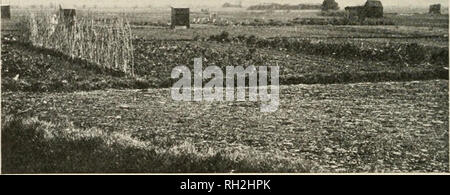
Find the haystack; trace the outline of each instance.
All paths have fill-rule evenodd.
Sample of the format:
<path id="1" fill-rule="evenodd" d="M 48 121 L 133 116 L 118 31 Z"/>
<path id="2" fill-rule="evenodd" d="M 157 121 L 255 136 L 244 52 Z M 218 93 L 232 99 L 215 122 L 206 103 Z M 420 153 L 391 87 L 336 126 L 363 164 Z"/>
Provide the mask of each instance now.
<path id="1" fill-rule="evenodd" d="M 1 5 L 1 19 L 10 19 L 11 17 L 10 5 Z"/>
<path id="2" fill-rule="evenodd" d="M 185 26 L 188 28 L 190 28 L 190 9 L 188 8 L 172 8 L 171 15 L 171 28 L 175 28 L 177 26 Z"/>
<path id="3" fill-rule="evenodd" d="M 345 8 L 345 10 L 349 12 L 350 16 L 357 16 L 362 19 L 367 18 L 382 18 L 383 16 L 383 6 L 380 0 L 368 0 L 367 1 L 364 6 L 350 6 Z"/>
<path id="4" fill-rule="evenodd" d="M 429 12 L 429 14 L 436 14 L 440 15 L 441 13 L 441 4 L 432 4 L 434 5 L 430 5 Z"/>

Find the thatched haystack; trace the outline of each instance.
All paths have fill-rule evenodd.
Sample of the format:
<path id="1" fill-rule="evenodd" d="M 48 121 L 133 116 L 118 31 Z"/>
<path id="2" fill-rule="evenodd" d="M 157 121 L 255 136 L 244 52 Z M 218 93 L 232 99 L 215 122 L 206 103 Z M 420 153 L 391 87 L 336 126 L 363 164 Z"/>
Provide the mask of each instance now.
<path id="1" fill-rule="evenodd" d="M 323 11 L 334 10 L 339 10 L 339 6 L 337 2 L 334 0 L 324 0 L 322 4 L 321 10 Z"/>
<path id="2" fill-rule="evenodd" d="M 350 16 L 356 16 L 362 19 L 367 18 L 382 18 L 384 14 L 384 10 L 381 1 L 377 0 L 367 0 L 367 1 L 364 6 L 350 6 L 345 8 L 345 10 L 349 12 Z"/>
<path id="3" fill-rule="evenodd" d="M 364 6 L 364 16 L 368 18 L 382 18 L 383 16 L 383 6 L 381 2 L 382 1 L 376 0 L 368 0 Z"/>
<path id="4" fill-rule="evenodd" d="M 429 12 L 429 14 L 435 14 L 440 15 L 441 13 L 441 4 L 432 4 L 434 5 L 430 5 Z"/>

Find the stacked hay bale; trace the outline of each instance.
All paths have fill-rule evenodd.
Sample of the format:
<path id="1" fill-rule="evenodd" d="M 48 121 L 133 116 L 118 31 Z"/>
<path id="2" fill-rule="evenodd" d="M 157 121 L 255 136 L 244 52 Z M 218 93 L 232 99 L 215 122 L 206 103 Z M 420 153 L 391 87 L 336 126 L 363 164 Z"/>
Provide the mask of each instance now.
<path id="1" fill-rule="evenodd" d="M 434 5 L 430 5 L 429 12 L 429 14 L 433 14 L 440 15 L 441 13 L 441 4 L 432 4 Z"/>
<path id="2" fill-rule="evenodd" d="M 71 8 L 65 7 L 63 8 L 60 4 L 59 11 L 59 17 L 61 21 L 65 23 L 70 25 L 73 24 L 76 16 L 76 10 L 75 8 Z"/>
<path id="3" fill-rule="evenodd" d="M 10 5 L 1 5 L 1 19 L 11 19 L 11 12 Z"/>
<path id="4" fill-rule="evenodd" d="M 383 6 L 381 2 L 382 1 L 376 0 L 368 0 L 364 6 L 364 11 L 363 11 L 364 16 L 368 18 L 382 18 L 383 16 Z"/>
<path id="5" fill-rule="evenodd" d="M 177 26 L 185 26 L 188 28 L 190 28 L 190 9 L 188 8 L 172 8 L 171 15 L 171 28 L 175 28 Z"/>
<path id="6" fill-rule="evenodd" d="M 348 11 L 350 16 L 356 16 L 360 18 L 360 19 L 371 18 L 383 18 L 384 12 L 382 3 L 378 0 L 367 0 L 367 1 L 364 6 L 350 6 L 345 8 L 346 11 Z"/>

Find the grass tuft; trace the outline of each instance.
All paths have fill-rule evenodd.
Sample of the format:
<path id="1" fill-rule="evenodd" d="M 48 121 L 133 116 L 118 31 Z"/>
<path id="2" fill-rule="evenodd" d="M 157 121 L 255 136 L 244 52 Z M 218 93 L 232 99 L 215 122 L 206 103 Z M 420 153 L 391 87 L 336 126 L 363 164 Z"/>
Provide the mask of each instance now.
<path id="1" fill-rule="evenodd" d="M 3 120 L 2 129 L 2 172 L 7 173 L 137 173 L 160 172 L 168 173 L 175 172 L 297 172 L 311 172 L 315 167 L 300 159 L 294 161 L 274 154 L 260 154 L 248 147 L 243 146 L 237 149 L 227 148 L 217 151 L 210 148 L 205 150 L 197 149 L 193 143 L 186 141 L 167 147 L 156 147 L 154 143 L 138 140 L 125 133 L 108 133 L 97 128 L 83 129 L 76 128 L 69 122 L 63 122 L 59 124 L 54 124 L 42 121 L 35 117 L 23 119 L 9 115 Z"/>

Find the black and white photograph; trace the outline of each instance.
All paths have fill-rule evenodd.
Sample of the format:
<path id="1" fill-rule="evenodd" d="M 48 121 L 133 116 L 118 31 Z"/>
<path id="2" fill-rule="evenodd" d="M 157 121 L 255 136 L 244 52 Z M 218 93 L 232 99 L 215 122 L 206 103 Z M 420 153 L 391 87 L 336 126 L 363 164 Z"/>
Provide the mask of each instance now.
<path id="1" fill-rule="evenodd" d="M 267 174 L 449 174 L 449 2 L 445 0 L 174 0 L 167 1 L 150 0 L 1 0 L 1 174 Z M 192 179 L 178 185 L 179 189 L 201 189 L 209 191 L 234 183 L 192 183 Z M 254 180 L 254 186 L 270 190 L 269 180 Z"/>

